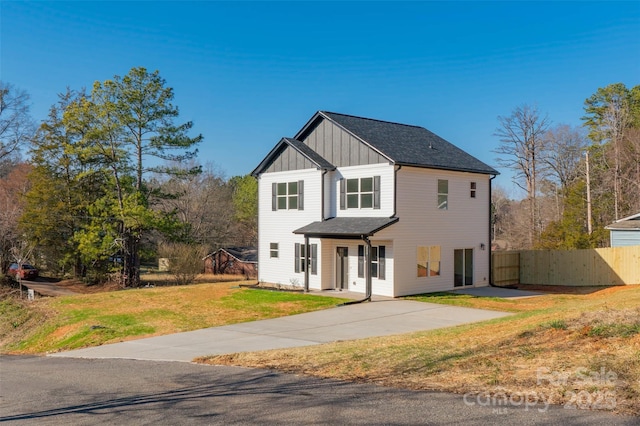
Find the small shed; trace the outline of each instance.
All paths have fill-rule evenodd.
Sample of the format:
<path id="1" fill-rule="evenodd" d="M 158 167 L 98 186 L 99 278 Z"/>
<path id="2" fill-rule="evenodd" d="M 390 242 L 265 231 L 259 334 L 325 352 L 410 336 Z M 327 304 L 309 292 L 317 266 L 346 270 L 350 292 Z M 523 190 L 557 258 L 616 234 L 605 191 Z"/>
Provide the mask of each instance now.
<path id="1" fill-rule="evenodd" d="M 604 228 L 610 231 L 610 237 L 611 247 L 619 247 L 640 245 L 640 213 L 636 214 L 622 219 L 620 219 Z"/>
<path id="2" fill-rule="evenodd" d="M 257 278 L 258 257 L 257 252 L 257 248 L 253 247 L 225 247 L 217 250 L 204 258 L 204 267 L 205 273 L 216 274 L 243 275 L 248 279 L 253 278 Z"/>

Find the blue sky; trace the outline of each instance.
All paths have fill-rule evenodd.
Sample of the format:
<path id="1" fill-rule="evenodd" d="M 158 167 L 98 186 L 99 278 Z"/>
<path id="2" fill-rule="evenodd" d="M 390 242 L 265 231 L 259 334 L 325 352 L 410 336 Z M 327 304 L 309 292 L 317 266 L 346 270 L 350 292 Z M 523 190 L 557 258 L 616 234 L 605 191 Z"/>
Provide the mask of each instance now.
<path id="1" fill-rule="evenodd" d="M 601 87 L 620 81 L 630 87 L 640 84 L 640 2 L 230 2 L 127 2 L 123 1 L 25 2 L 3 0 L 0 6 L 0 78 L 31 93 L 33 116 L 40 121 L 65 87 L 79 89 L 127 72 L 136 65 L 159 71 L 174 90 L 183 121 L 193 120 L 195 131 L 204 135 L 199 161 L 214 164 L 229 177 L 249 173 L 283 136 L 293 136 L 318 109 L 423 126 L 496 168 L 495 158 L 497 115 L 509 115 L 517 105 L 534 104 L 554 122 L 580 126 L 584 100 Z M 504 174 L 497 183 L 512 192 L 508 171 L 499 169 Z"/>

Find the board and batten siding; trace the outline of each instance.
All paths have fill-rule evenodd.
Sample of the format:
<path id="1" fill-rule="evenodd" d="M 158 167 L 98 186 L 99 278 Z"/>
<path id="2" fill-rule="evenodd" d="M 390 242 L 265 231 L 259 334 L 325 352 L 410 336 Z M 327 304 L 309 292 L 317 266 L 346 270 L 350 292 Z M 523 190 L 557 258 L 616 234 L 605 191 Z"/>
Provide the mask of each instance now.
<path id="1" fill-rule="evenodd" d="M 280 154 L 276 156 L 270 164 L 265 168 L 265 172 L 273 172 L 290 171 L 317 168 L 311 161 L 295 149 L 288 145 L 287 144 Z"/>
<path id="2" fill-rule="evenodd" d="M 449 290 L 454 289 L 454 249 L 473 249 L 473 286 L 485 286 L 489 284 L 489 266 L 490 244 L 488 231 L 489 223 L 489 175 L 410 167 L 402 167 L 397 173 L 397 213 L 399 222 L 381 231 L 375 237 L 381 239 L 392 239 L 394 243 L 395 283 L 394 296 Z M 430 277 L 417 277 L 417 250 L 418 246 L 440 246 L 441 250 L 440 276 Z M 448 180 L 448 210 L 438 210 L 437 191 L 438 179 Z M 470 192 L 471 181 L 476 183 L 476 197 L 471 199 Z"/>
<path id="3" fill-rule="evenodd" d="M 322 172 L 316 169 L 267 173 L 261 174 L 258 183 L 259 202 L 258 213 L 259 239 L 258 243 L 259 259 L 258 279 L 267 283 L 304 286 L 305 272 L 296 273 L 294 265 L 295 257 L 295 243 L 305 244 L 304 235 L 295 235 L 292 231 L 315 221 L 321 221 L 321 186 Z M 272 210 L 272 183 L 300 181 L 304 180 L 304 210 Z M 319 258 L 318 275 L 309 275 L 310 279 L 309 287 L 319 289 L 322 281 L 322 269 Z M 275 258 L 270 258 L 270 243 L 279 243 L 279 256 Z M 322 252 L 322 245 L 320 239 L 310 239 L 309 244 L 318 244 L 318 257 Z"/>
<path id="4" fill-rule="evenodd" d="M 311 148 L 330 163 L 337 167 L 361 165 L 389 162 L 389 160 L 352 135 L 330 121 L 323 120 L 309 132 L 300 140 Z"/>

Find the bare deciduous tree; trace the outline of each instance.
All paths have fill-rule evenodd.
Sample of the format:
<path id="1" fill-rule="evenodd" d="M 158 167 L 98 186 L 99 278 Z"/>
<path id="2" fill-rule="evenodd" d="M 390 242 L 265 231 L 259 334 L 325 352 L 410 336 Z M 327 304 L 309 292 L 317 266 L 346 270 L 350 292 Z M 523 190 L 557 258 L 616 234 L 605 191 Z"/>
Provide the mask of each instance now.
<path id="1" fill-rule="evenodd" d="M 177 195 L 173 197 L 157 200 L 157 208 L 167 212 L 174 212 L 182 223 L 188 224 L 187 234 L 183 235 L 183 239 L 198 242 L 207 246 L 212 250 L 216 249 L 223 245 L 234 245 L 234 210 L 232 202 L 232 189 L 225 180 L 221 172 L 217 171 L 213 166 L 208 166 L 202 174 L 180 177 L 175 177 L 163 182 L 155 182 L 160 191 L 171 193 Z M 192 168 L 192 163 L 187 163 L 185 167 Z"/>
<path id="2" fill-rule="evenodd" d="M 543 160 L 546 166 L 549 178 L 558 183 L 562 191 L 566 191 L 568 185 L 581 174 L 581 165 L 586 144 L 586 138 L 583 130 L 564 124 L 560 124 L 548 130 L 545 134 L 545 154 Z"/>
<path id="3" fill-rule="evenodd" d="M 498 116 L 500 127 L 495 131 L 495 136 L 499 137 L 500 143 L 494 152 L 498 154 L 497 162 L 502 166 L 509 168 L 514 171 L 514 183 L 526 191 L 529 208 L 529 244 L 533 247 L 537 235 L 539 235 L 539 224 L 537 220 L 537 212 L 538 208 L 536 200 L 537 190 L 537 184 L 542 174 L 545 165 L 544 161 L 545 147 L 545 133 L 549 127 L 550 121 L 546 115 L 542 116 L 535 106 L 524 105 L 515 108 L 510 116 Z"/>
<path id="4" fill-rule="evenodd" d="M 169 259 L 169 270 L 174 279 L 175 285 L 185 285 L 194 283 L 197 276 L 203 272 L 203 257 L 206 255 L 203 247 L 199 245 L 179 243 L 166 243 L 160 245 L 159 252 L 162 257 Z"/>
<path id="5" fill-rule="evenodd" d="M 612 187 L 614 199 L 614 216 L 616 220 L 620 218 L 620 213 L 623 209 L 621 205 L 625 197 L 621 182 L 623 174 L 623 158 L 624 148 L 623 144 L 625 133 L 633 122 L 630 98 L 630 92 L 623 83 L 616 83 L 603 88 L 599 88 L 595 94 L 585 100 L 585 110 L 586 114 L 583 118 L 585 124 L 590 130 L 589 136 L 595 143 L 607 143 L 609 153 L 601 158 L 606 162 L 605 167 L 612 172 Z"/>
<path id="6" fill-rule="evenodd" d="M 34 134 L 36 129 L 35 123 L 30 115 L 29 95 L 25 91 L 15 88 L 13 85 L 0 81 L 0 161 L 15 153 L 21 145 L 29 141 Z"/>
<path id="7" fill-rule="evenodd" d="M 621 174 L 622 185 L 628 194 L 630 212 L 640 212 L 640 128 L 631 128 L 625 133 L 623 162 L 624 166 L 622 176 Z"/>
<path id="8" fill-rule="evenodd" d="M 11 255 L 11 250 L 15 247 L 19 245 L 19 220 L 24 208 L 23 203 L 23 198 L 29 187 L 29 182 L 27 176 L 31 168 L 26 164 L 19 164 L 13 168 L 11 172 L 4 178 L 0 178 L 0 272 L 5 271 L 11 261 L 15 260 Z"/>

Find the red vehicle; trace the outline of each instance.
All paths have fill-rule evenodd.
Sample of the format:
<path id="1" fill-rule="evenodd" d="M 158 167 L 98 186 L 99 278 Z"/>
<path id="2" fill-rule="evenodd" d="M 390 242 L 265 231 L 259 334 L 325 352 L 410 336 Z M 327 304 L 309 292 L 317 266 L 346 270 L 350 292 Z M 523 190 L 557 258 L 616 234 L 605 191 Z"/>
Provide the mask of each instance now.
<path id="1" fill-rule="evenodd" d="M 28 279 L 26 280 L 34 279 L 38 277 L 39 273 L 38 269 L 27 263 L 23 263 L 21 266 L 16 263 L 12 263 L 9 268 L 8 273 L 10 275 L 18 277 L 21 279 Z"/>

